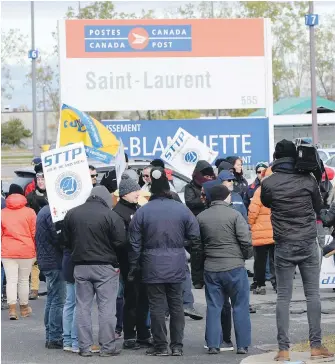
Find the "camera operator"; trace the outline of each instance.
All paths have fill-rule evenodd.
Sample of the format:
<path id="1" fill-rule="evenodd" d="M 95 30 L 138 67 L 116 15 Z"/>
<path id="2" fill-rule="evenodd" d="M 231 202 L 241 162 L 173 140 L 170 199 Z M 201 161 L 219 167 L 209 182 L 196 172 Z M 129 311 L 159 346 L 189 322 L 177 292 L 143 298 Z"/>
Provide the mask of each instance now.
<path id="1" fill-rule="evenodd" d="M 290 361 L 289 352 L 290 341 L 288 336 L 289 324 L 289 308 L 292 295 L 294 273 L 297 265 L 301 273 L 307 304 L 307 311 L 309 326 L 309 337 L 311 349 L 311 358 L 326 358 L 334 356 L 322 345 L 321 330 L 321 306 L 319 290 L 320 260 L 320 249 L 317 242 L 316 215 L 320 213 L 322 205 L 322 200 L 317 181 L 311 173 L 301 173 L 295 168 L 297 155 L 296 147 L 292 142 L 284 139 L 276 144 L 274 156 L 275 160 L 272 167 L 273 174 L 262 181 L 261 200 L 264 206 L 271 208 L 271 218 L 274 232 L 275 250 L 275 266 L 278 292 L 276 309 L 279 352 L 275 358 L 276 361 Z"/>

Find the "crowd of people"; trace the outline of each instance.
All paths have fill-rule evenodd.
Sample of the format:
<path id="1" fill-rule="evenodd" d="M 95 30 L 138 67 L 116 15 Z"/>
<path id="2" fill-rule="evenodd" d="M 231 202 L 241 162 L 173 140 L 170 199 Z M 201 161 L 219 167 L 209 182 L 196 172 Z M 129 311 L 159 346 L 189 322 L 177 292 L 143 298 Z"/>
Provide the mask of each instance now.
<path id="1" fill-rule="evenodd" d="M 96 167 L 89 165 L 93 188 L 85 203 L 68 211 L 63 221 L 53 224 L 41 161 L 35 160 L 35 179 L 24 191 L 20 186 L 12 184 L 6 199 L 2 198 L 2 286 L 6 275 L 6 296 L 11 320 L 28 317 L 33 313 L 28 300 L 38 298 L 39 279 L 46 279 L 47 291 L 44 319 L 46 349 L 61 349 L 87 357 L 97 353 L 104 358 L 119 355 L 121 350 L 116 347 L 116 340 L 123 338 L 123 350 L 135 350 L 145 347 L 147 356 L 183 356 L 185 315 L 197 321 L 204 318 L 195 310 L 192 289 L 205 289 L 207 309 L 206 316 L 205 347 L 209 355 L 235 349 L 230 332 L 234 324 L 236 354 L 247 354 L 251 343 L 251 326 L 250 313 L 256 312 L 250 304 L 250 290 L 255 294 L 266 294 L 266 280 L 270 281 L 277 294 L 277 336 L 279 350 L 275 361 L 289 361 L 289 309 L 296 266 L 300 271 L 306 296 L 311 358 L 328 358 L 334 356 L 322 345 L 319 279 L 322 256 L 335 256 L 335 239 L 330 244 L 324 245 L 325 228 L 329 228 L 335 238 L 335 188 L 323 188 L 310 173 L 301 173 L 295 169 L 296 147 L 292 142 L 283 140 L 276 145 L 273 163 L 259 162 L 256 166 L 256 180 L 249 185 L 243 175 L 242 159 L 236 156 L 217 159 L 214 167 L 204 160 L 197 161 L 190 183 L 185 186 L 185 205 L 175 191 L 171 170 L 167 169 L 162 160 L 154 160 L 139 174 L 127 166 L 118 186 L 115 169 L 105 174 L 98 184 Z M 99 323 L 99 345 L 94 345 L 91 316 L 94 298 L 97 304 Z M 245 261 L 254 256 L 253 284 L 249 284 Z M 167 335 L 166 320 L 170 320 L 170 345 Z M 17 312 L 17 298 L 20 308 Z"/>

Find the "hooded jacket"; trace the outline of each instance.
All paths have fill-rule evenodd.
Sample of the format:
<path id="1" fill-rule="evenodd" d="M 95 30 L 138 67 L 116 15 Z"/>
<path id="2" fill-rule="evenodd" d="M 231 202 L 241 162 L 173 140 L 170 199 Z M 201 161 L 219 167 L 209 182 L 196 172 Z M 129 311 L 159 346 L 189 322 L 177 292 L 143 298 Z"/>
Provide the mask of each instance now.
<path id="1" fill-rule="evenodd" d="M 135 276 L 135 272 L 141 269 L 142 282 L 147 283 L 180 283 L 184 281 L 186 276 L 186 268 L 185 241 L 190 241 L 193 243 L 200 239 L 200 235 L 198 223 L 188 208 L 181 203 L 175 201 L 171 198 L 161 196 L 152 196 L 149 202 L 138 210 L 131 221 L 129 228 L 129 233 L 131 248 L 131 252 L 129 256 L 131 270 Z"/>
<path id="2" fill-rule="evenodd" d="M 2 209 L 1 224 L 1 254 L 2 258 L 21 259 L 30 259 L 36 256 L 35 242 L 36 214 L 31 208 L 26 207 L 27 201 L 25 197 L 19 194 L 11 194 L 6 201 L 6 207 Z"/>
<path id="3" fill-rule="evenodd" d="M 261 201 L 261 185 L 255 192 L 250 204 L 249 208 L 248 221 L 251 228 L 252 236 L 252 245 L 255 246 L 269 245 L 274 243 L 273 236 L 273 232 L 271 220 L 271 210 L 263 205 Z M 268 168 L 265 174 L 265 178 L 272 174 L 271 168 Z"/>
<path id="4" fill-rule="evenodd" d="M 46 191 L 40 191 L 36 185 L 36 189 L 27 195 L 26 200 L 27 198 L 27 206 L 33 209 L 37 215 L 42 208 L 47 205 L 48 205 L 48 200 Z"/>
<path id="5" fill-rule="evenodd" d="M 120 216 L 115 212 L 111 210 L 112 206 L 112 201 L 111 196 L 106 188 L 102 186 L 98 186 L 93 188 L 90 196 L 85 203 L 68 211 L 64 219 L 63 228 L 63 234 L 64 244 L 72 253 L 72 258 L 74 265 L 111 265 L 114 267 L 119 267 L 116 252 L 116 248 L 121 247 L 126 244 L 126 233 L 124 223 Z"/>
<path id="6" fill-rule="evenodd" d="M 50 206 L 46 204 L 37 215 L 36 228 L 36 239 L 37 261 L 40 271 L 58 270 L 62 270 L 62 252 L 60 248 L 59 242 L 59 238 L 56 231 L 56 228 L 52 220 Z"/>
<path id="7" fill-rule="evenodd" d="M 279 243 L 285 242 L 314 241 L 317 237 L 316 220 L 316 214 L 320 213 L 322 205 L 322 200 L 319 188 L 316 179 L 310 174 L 303 174 L 298 172 L 295 168 L 295 160 L 292 158 L 280 158 L 273 163 L 272 170 L 273 174 L 263 180 L 261 191 L 261 201 L 264 206 L 271 209 L 271 218 L 274 234 L 274 242 Z"/>
<path id="8" fill-rule="evenodd" d="M 192 181 L 185 186 L 185 203 L 196 217 L 200 212 L 205 211 L 205 206 L 201 199 L 201 192 L 202 184 L 197 181 L 197 177 L 201 175 L 201 171 L 208 168 L 213 168 L 207 161 L 200 160 L 196 165 L 192 177 Z"/>

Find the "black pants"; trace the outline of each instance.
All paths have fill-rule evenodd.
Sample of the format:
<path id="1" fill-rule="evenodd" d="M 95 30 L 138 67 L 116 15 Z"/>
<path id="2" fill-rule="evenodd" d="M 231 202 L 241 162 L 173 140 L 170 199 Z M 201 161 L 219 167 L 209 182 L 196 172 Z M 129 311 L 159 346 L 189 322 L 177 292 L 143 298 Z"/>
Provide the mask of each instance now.
<path id="1" fill-rule="evenodd" d="M 271 281 L 273 285 L 275 283 L 274 260 L 274 244 L 270 244 L 268 245 L 258 246 L 254 247 L 255 253 L 255 265 L 254 263 L 255 269 L 255 283 L 256 281 L 258 287 L 266 286 L 265 282 L 266 268 L 267 258 L 269 254 L 270 264 L 270 269 L 272 277 Z"/>
<path id="2" fill-rule="evenodd" d="M 145 340 L 150 338 L 151 334 L 149 329 L 146 324 L 147 319 L 149 310 L 149 306 L 147 290 L 145 284 L 136 281 L 134 282 L 125 282 L 124 300 L 123 315 L 123 322 L 124 340 L 136 339 L 141 340 Z"/>
<path id="3" fill-rule="evenodd" d="M 231 342 L 231 331 L 232 325 L 231 310 L 231 306 L 228 295 L 226 295 L 225 298 L 224 304 L 221 313 L 221 319 L 222 333 L 222 337 L 224 342 L 229 343 Z"/>
<path id="4" fill-rule="evenodd" d="M 171 349 L 183 347 L 183 341 L 185 322 L 183 303 L 183 292 L 182 283 L 168 283 L 164 284 L 147 284 L 151 322 L 151 329 L 154 341 L 154 345 L 156 350 L 166 349 L 168 345 L 167 338 L 167 331 L 165 317 L 166 307 L 165 303 L 167 300 L 170 316 L 170 347 Z"/>

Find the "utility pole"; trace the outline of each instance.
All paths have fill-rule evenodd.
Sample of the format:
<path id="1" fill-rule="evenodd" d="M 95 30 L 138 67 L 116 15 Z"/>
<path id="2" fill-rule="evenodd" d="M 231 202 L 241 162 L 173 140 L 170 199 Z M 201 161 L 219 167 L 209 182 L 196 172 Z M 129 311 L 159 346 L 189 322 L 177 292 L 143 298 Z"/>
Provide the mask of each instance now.
<path id="1" fill-rule="evenodd" d="M 47 122 L 46 105 L 45 89 L 45 85 L 43 83 L 42 93 L 43 91 L 43 120 L 44 140 L 44 144 L 47 144 Z"/>
<path id="2" fill-rule="evenodd" d="M 36 57 L 31 57 L 32 63 L 32 105 L 33 127 L 33 152 L 34 156 L 38 156 L 40 154 L 37 142 L 37 121 L 36 98 Z M 34 11 L 34 1 L 31 1 L 31 50 L 34 51 L 35 49 L 35 42 Z"/>
<path id="3" fill-rule="evenodd" d="M 310 34 L 310 66 L 311 88 L 311 93 L 312 115 L 312 134 L 313 144 L 316 145 L 318 144 L 318 133 L 317 112 L 317 108 L 316 77 L 316 69 L 315 46 L 315 29 L 314 24 L 309 26 Z M 314 15 L 314 5 L 313 1 L 309 1 L 309 15 L 312 19 Z"/>
<path id="4" fill-rule="evenodd" d="M 214 18 L 214 1 L 211 1 L 211 17 Z M 219 109 L 216 109 L 216 119 L 220 118 L 219 117 Z"/>

